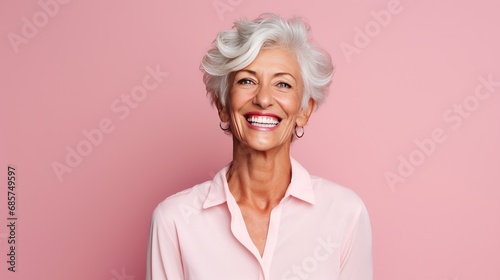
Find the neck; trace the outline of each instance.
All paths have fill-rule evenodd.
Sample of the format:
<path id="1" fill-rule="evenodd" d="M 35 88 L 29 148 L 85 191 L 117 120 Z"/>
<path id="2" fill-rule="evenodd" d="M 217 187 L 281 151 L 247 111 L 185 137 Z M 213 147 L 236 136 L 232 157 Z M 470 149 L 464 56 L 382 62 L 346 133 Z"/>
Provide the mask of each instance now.
<path id="1" fill-rule="evenodd" d="M 268 151 L 258 151 L 253 149 L 234 140 L 233 143 L 233 160 L 227 175 L 227 179 L 230 190 L 238 203 L 248 205 L 263 210 L 270 210 L 282 199 L 289 185 L 291 178 L 290 143 L 289 143 Z"/>

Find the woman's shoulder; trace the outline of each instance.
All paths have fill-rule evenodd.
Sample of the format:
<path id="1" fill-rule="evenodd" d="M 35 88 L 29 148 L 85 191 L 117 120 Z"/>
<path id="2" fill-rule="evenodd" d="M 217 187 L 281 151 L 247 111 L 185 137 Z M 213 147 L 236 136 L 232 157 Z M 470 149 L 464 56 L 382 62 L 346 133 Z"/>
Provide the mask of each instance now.
<path id="1" fill-rule="evenodd" d="M 207 181 L 205 182 L 183 190 L 173 194 L 169 196 L 159 203 L 154 210 L 154 214 L 160 215 L 166 218 L 173 218 L 182 217 L 186 215 L 186 213 L 199 212 L 203 205 L 203 203 L 207 196 L 211 181 Z"/>
<path id="2" fill-rule="evenodd" d="M 330 180 L 320 177 L 311 175 L 310 177 L 316 199 L 317 199 L 331 203 L 336 202 L 335 204 L 339 204 L 347 207 L 360 206 L 364 206 L 363 202 L 361 198 L 354 190 L 350 188 Z"/>
<path id="3" fill-rule="evenodd" d="M 366 207 L 362 199 L 353 189 L 332 181 L 319 177 L 311 176 L 311 180 L 315 196 L 315 205 L 320 213 L 331 220 L 333 225 L 336 227 L 342 227 L 347 225 L 356 223 L 361 220 L 365 221 L 369 221 L 369 215 Z"/>

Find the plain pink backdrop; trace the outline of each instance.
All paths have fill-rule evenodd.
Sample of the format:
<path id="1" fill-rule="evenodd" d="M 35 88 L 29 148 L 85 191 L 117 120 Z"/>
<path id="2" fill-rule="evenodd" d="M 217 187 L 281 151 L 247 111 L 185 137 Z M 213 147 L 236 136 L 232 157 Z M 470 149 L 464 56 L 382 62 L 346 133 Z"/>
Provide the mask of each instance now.
<path id="1" fill-rule="evenodd" d="M 218 31 L 232 27 L 233 20 L 243 17 L 254 18 L 264 12 L 275 12 L 286 17 L 299 14 L 311 24 L 314 39 L 331 54 L 337 69 L 327 102 L 312 117 L 303 138 L 293 143 L 293 156 L 313 174 L 327 178 L 354 189 L 364 200 L 372 219 L 375 280 L 500 280 L 500 131 L 499 6 L 498 1 L 413 1 L 409 0 L 345 1 L 222 0 L 176 1 L 42 1 L 1 1 L 0 6 L 0 61 L 1 65 L 0 146 L 0 279 L 71 279 L 136 280 L 144 278 L 146 249 L 151 212 L 158 203 L 171 194 L 208 179 L 231 160 L 231 139 L 219 129 L 217 115 L 205 96 L 199 62 Z M 17 166 L 17 273 L 7 271 L 7 164 Z M 66 164 L 67 149 L 83 148 L 86 138 L 82 131 L 94 131 L 104 119 L 114 128 L 93 145 L 87 155 L 59 179 L 52 167 L 55 163 Z M 121 98 L 138 91 L 148 73 L 147 67 L 169 73 L 125 115 Z M 479 77 L 495 81 L 490 90 L 481 83 Z M 434 130 L 442 133 L 439 143 L 431 139 Z M 387 174 L 400 179 L 388 184 Z M 419 149 L 418 141 L 428 143 Z"/>

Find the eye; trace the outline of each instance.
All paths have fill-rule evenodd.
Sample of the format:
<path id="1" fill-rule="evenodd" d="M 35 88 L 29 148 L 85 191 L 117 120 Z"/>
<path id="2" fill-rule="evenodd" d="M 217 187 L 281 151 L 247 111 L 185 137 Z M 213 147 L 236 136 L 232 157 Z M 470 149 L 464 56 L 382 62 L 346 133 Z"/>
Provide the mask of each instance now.
<path id="1" fill-rule="evenodd" d="M 238 79 L 237 84 L 247 85 L 251 85 L 256 83 L 250 79 L 244 78 L 243 78 L 239 80 Z"/>
<path id="2" fill-rule="evenodd" d="M 279 82 L 278 85 L 279 88 L 285 88 L 289 89 L 287 88 L 291 88 L 293 87 L 289 84 L 284 82 Z"/>

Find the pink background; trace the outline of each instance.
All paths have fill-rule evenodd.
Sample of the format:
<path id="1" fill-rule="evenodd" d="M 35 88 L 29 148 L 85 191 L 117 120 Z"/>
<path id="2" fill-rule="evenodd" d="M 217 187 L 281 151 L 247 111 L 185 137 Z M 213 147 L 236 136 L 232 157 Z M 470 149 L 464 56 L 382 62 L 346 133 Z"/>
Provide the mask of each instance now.
<path id="1" fill-rule="evenodd" d="M 375 280 L 433 280 L 500 279 L 500 131 L 499 6 L 498 1 L 315 1 L 210 0 L 192 1 L 70 1 L 66 3 L 42 0 L 51 4 L 46 10 L 36 1 L 1 1 L 0 8 L 1 103 L 0 108 L 0 279 L 103 279 L 128 280 L 144 278 L 146 249 L 151 213 L 155 206 L 169 195 L 208 179 L 231 159 L 231 139 L 219 129 L 216 111 L 208 105 L 198 64 L 217 32 L 231 27 L 233 20 L 244 16 L 253 18 L 261 13 L 272 11 L 284 16 L 301 15 L 311 24 L 315 40 L 331 54 L 337 69 L 327 102 L 312 116 L 304 137 L 293 144 L 292 155 L 312 173 L 353 188 L 365 201 L 372 219 Z M 17 273 L 7 272 L 7 164 L 17 166 Z M 154 69 L 158 66 L 161 71 L 170 73 L 125 115 L 112 110 L 112 103 L 124 110 L 121 96 L 135 93 L 148 73 L 147 66 Z M 53 169 L 54 162 L 65 164 L 66 148 L 76 149 L 79 144 L 88 154 L 59 180 Z M 105 119 L 114 128 L 86 151 L 83 130 L 95 131 Z M 479 77 L 496 81 L 488 88 L 481 84 Z M 401 180 L 390 183 L 385 179 L 389 172 Z M 392 16 L 379 24 L 374 18 L 388 14 Z M 418 140 L 426 143 L 421 149 L 417 144 Z M 36 24 L 31 30 L 23 25 Z M 434 130 L 441 134 L 432 139 Z"/>

